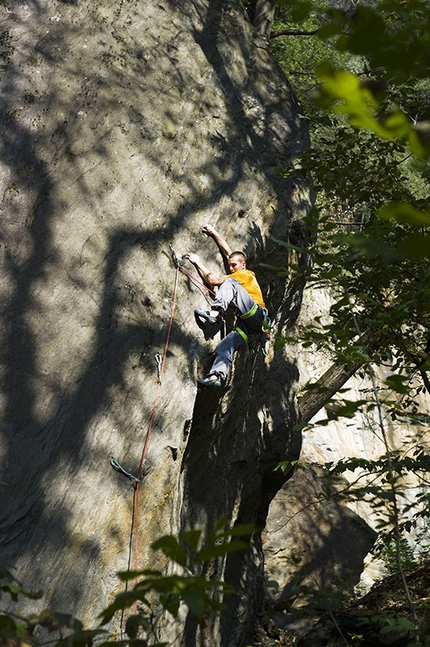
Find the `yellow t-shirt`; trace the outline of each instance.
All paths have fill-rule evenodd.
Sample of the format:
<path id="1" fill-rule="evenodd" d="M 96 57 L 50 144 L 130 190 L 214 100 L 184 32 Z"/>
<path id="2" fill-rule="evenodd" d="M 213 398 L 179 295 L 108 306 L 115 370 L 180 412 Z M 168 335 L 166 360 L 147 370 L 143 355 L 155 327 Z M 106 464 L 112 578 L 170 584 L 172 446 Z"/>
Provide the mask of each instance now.
<path id="1" fill-rule="evenodd" d="M 265 308 L 265 305 L 260 287 L 256 279 L 254 272 L 245 268 L 244 270 L 239 270 L 231 274 L 228 274 L 229 278 L 233 278 L 237 280 L 257 303 L 262 307 Z"/>

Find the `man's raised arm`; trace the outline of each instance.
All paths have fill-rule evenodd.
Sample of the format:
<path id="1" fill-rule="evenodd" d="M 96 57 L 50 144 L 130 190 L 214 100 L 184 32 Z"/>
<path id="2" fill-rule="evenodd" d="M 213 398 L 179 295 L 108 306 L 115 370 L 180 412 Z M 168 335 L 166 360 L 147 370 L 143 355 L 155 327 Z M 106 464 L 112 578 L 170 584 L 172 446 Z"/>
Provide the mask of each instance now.
<path id="1" fill-rule="evenodd" d="M 202 229 L 203 233 L 213 238 L 217 244 L 221 252 L 227 261 L 232 251 L 228 244 L 216 230 L 209 224 L 205 224 Z"/>

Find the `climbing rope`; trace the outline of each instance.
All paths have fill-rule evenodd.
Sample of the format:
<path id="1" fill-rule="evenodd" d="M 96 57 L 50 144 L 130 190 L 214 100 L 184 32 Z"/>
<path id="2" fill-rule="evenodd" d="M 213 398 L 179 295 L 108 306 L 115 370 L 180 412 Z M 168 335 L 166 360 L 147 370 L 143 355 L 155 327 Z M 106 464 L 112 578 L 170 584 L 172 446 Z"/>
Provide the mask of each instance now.
<path id="1" fill-rule="evenodd" d="M 185 274 L 196 284 L 200 285 L 213 295 L 216 294 L 202 282 L 185 269 L 182 264 L 182 259 L 179 259 L 174 250 L 172 244 L 169 245 L 172 253 L 172 259 L 176 269 L 170 317 L 163 354 L 162 358 L 158 352 L 155 357 L 157 368 L 157 386 L 152 409 L 146 433 L 140 461 L 137 476 L 133 476 L 122 467 L 115 458 L 111 457 L 110 464 L 116 471 L 126 477 L 133 483 L 134 491 L 134 504 L 133 508 L 134 512 L 131 530 L 130 543 L 132 539 L 133 525 L 135 534 L 135 571 L 139 572 L 139 492 L 142 479 L 143 469 L 146 458 L 152 429 L 158 402 L 170 339 L 172 329 L 177 297 L 179 274 L 181 272 Z M 135 614 L 137 614 L 137 600 L 135 603 Z M 136 575 L 136 585 L 139 579 Z"/>
<path id="2" fill-rule="evenodd" d="M 194 276 L 187 270 L 182 266 L 179 267 L 179 268 L 181 272 L 182 272 L 192 279 L 194 283 L 199 285 L 208 291 L 211 295 L 215 296 L 215 292 L 212 290 L 206 285 L 201 281 Z"/>
<path id="3" fill-rule="evenodd" d="M 162 360 L 158 359 L 157 364 L 158 368 L 157 373 L 158 374 L 157 385 L 153 406 L 146 434 L 135 485 L 135 509 L 134 513 L 135 521 L 135 570 L 139 571 L 139 492 L 142 476 L 143 468 L 146 457 L 158 401 L 167 354 L 169 345 L 176 303 L 179 274 L 180 267 L 177 265 L 176 270 L 170 318 Z M 135 613 L 137 613 L 137 601 L 135 604 Z M 136 585 L 139 579 L 136 576 Z"/>

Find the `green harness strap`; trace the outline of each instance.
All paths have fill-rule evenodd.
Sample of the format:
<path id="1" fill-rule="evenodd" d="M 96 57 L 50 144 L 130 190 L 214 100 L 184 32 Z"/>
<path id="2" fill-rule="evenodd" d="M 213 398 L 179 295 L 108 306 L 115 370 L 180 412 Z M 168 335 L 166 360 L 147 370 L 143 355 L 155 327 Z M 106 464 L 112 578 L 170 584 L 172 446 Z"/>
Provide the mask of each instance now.
<path id="1" fill-rule="evenodd" d="M 270 340 L 271 321 L 268 315 L 268 312 L 266 308 L 263 308 L 263 314 L 262 329 L 264 337 L 264 342 L 265 344 L 269 338 Z M 246 313 L 242 315 L 237 315 L 240 319 L 245 320 L 253 316 L 257 311 L 259 306 L 256 302 L 253 307 Z M 248 336 L 241 328 L 237 327 L 235 329 L 241 336 L 247 345 L 250 341 Z"/>
<path id="2" fill-rule="evenodd" d="M 247 345 L 249 343 L 249 339 L 248 336 L 241 328 L 237 327 L 235 329 L 241 336 L 244 340 Z"/>
<path id="3" fill-rule="evenodd" d="M 257 311 L 258 309 L 258 305 L 256 302 L 251 309 L 246 313 L 242 315 L 238 314 L 238 317 L 243 320 L 247 319 L 254 315 Z"/>

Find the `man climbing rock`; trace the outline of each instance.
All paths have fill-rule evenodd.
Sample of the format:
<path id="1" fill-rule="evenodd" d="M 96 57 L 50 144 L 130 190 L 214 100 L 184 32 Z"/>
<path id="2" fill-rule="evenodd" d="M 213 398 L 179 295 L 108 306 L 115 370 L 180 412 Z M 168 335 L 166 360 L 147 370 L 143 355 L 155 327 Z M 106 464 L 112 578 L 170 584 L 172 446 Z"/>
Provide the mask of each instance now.
<path id="1" fill-rule="evenodd" d="M 193 253 L 184 255 L 196 268 L 203 280 L 212 287 L 219 286 L 217 293 L 209 311 L 195 310 L 196 322 L 203 331 L 206 339 L 211 338 L 223 327 L 222 315 L 230 305 L 234 307 L 237 317 L 235 329 L 228 334 L 216 347 L 214 361 L 206 378 L 197 380 L 199 384 L 205 387 L 221 387 L 231 367 L 234 354 L 240 347 L 249 342 L 251 335 L 260 335 L 262 342 L 267 342 L 270 337 L 267 326 L 263 327 L 268 318 L 261 290 L 254 273 L 246 268 L 246 257 L 242 251 L 232 251 L 229 245 L 211 225 L 203 225 L 202 232 L 213 238 L 218 246 L 220 251 L 227 261 L 230 271 L 229 275 L 217 275 L 206 268 L 199 256 Z"/>

